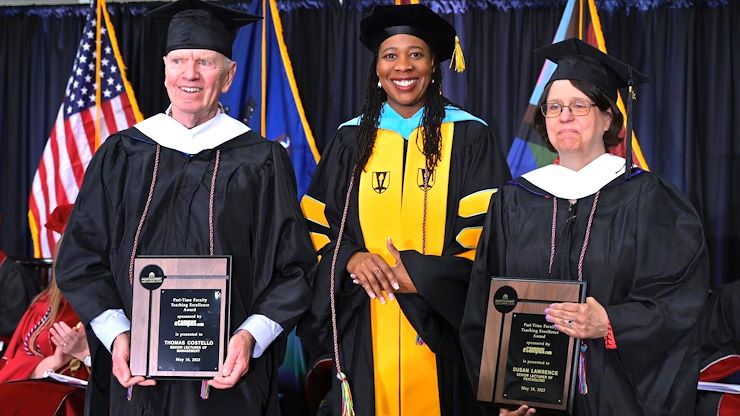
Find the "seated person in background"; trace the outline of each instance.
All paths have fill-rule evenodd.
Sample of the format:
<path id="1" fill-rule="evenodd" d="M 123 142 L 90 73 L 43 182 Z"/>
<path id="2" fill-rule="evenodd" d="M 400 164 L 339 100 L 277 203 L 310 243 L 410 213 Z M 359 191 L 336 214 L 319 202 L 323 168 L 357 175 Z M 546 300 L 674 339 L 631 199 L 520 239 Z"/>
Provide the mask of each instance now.
<path id="1" fill-rule="evenodd" d="M 699 323 L 699 331 L 701 342 L 701 352 L 702 368 L 699 381 L 740 385 L 740 280 L 736 280 L 721 287 L 712 293 L 705 310 Z M 740 394 L 705 390 L 700 387 L 697 398 L 695 416 L 728 416 L 740 414 Z"/>
<path id="2" fill-rule="evenodd" d="M 21 318 L 34 298 L 41 290 L 38 280 L 30 268 L 18 263 L 12 256 L 6 256 L 4 252 L 0 251 L 0 288 L 3 288 L 0 292 L 0 345 L 0 354 L 4 351 L 4 347 L 7 346 Z"/>
<path id="3" fill-rule="evenodd" d="M 84 364 L 89 361 L 90 354 L 83 327 L 79 324 L 80 320 L 59 291 L 52 272 L 52 278 L 48 287 L 34 299 L 19 323 L 0 363 L 0 382 L 14 381 L 42 377 L 45 371 L 52 370 L 86 380 L 89 374 Z M 54 210 L 46 226 L 50 230 L 62 233 L 73 205 L 63 205 Z"/>

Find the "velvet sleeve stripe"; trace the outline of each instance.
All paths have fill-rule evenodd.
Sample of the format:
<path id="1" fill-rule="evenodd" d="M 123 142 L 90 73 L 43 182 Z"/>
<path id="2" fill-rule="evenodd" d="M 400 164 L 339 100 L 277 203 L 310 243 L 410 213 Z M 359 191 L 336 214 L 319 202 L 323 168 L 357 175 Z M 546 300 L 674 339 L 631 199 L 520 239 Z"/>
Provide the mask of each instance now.
<path id="1" fill-rule="evenodd" d="M 475 249 L 471 250 L 469 250 L 459 253 L 455 255 L 456 257 L 465 258 L 469 260 L 474 261 L 476 253 Z"/>
<path id="2" fill-rule="evenodd" d="M 318 252 L 327 244 L 331 241 L 327 235 L 315 232 L 310 232 L 310 237 L 313 244 L 314 249 Z"/>
<path id="3" fill-rule="evenodd" d="M 456 237 L 456 241 L 463 247 L 467 249 L 475 249 L 477 245 L 482 232 L 482 226 L 475 227 L 468 227 L 464 228 L 460 231 Z"/>
<path id="4" fill-rule="evenodd" d="M 478 191 L 462 198 L 459 203 L 458 214 L 460 217 L 467 218 L 486 213 L 489 205 L 490 199 L 497 190 L 497 188 L 487 189 Z"/>
<path id="5" fill-rule="evenodd" d="M 308 220 L 312 222 L 328 228 L 329 224 L 325 214 L 325 204 L 319 200 L 315 199 L 308 195 L 305 195 L 301 201 L 301 207 L 304 217 Z"/>

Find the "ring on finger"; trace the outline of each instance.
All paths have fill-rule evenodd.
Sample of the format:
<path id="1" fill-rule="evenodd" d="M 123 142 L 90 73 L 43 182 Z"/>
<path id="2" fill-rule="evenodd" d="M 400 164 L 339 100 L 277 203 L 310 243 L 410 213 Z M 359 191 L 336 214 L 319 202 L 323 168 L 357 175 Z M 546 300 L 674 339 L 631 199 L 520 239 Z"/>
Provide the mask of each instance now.
<path id="1" fill-rule="evenodd" d="M 375 275 L 378 275 L 380 273 L 380 269 L 376 267 L 373 271 L 374 276 Z"/>
<path id="2" fill-rule="evenodd" d="M 573 320 L 567 320 L 567 323 L 568 327 L 572 328 L 573 326 Z"/>

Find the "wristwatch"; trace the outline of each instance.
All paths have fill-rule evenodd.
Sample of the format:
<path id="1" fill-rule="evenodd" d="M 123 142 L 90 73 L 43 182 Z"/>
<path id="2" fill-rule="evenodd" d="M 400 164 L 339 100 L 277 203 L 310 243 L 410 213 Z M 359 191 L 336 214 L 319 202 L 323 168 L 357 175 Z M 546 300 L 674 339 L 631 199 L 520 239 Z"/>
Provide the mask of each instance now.
<path id="1" fill-rule="evenodd" d="M 87 368 L 91 368 L 92 366 L 92 362 L 91 357 L 92 356 L 88 355 L 84 357 L 83 363 Z"/>

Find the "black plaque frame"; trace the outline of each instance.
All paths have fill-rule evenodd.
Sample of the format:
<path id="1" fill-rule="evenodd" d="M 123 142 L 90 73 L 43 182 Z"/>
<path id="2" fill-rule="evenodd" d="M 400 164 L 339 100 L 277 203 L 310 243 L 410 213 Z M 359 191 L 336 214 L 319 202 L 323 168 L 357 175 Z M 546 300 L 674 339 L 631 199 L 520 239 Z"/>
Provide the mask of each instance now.
<path id="1" fill-rule="evenodd" d="M 134 269 L 130 367 L 132 375 L 150 378 L 211 378 L 221 373 L 228 343 L 229 325 L 231 260 L 231 256 L 140 256 L 135 259 Z M 212 356 L 203 362 L 217 363 L 216 368 L 212 365 L 207 368 L 195 368 L 192 361 L 183 362 L 182 367 L 188 368 L 180 370 L 169 365 L 161 369 L 159 363 L 160 346 L 164 346 L 160 330 L 160 316 L 168 306 L 161 303 L 163 292 L 174 290 L 200 294 L 209 293 L 220 296 L 216 310 L 207 311 L 218 316 L 210 316 L 210 322 L 217 322 L 217 328 L 204 328 L 204 330 L 216 330 L 214 339 L 204 341 L 196 337 L 194 341 L 213 342 L 211 345 L 191 347 L 205 349 L 208 354 L 218 354 L 217 359 Z M 145 274 L 151 270 L 158 270 L 149 280 L 140 277 Z M 198 323 L 197 319 L 193 322 L 186 322 L 184 328 L 197 327 Z M 178 319 L 183 318 L 180 314 L 189 312 L 174 312 Z M 162 273 L 162 279 L 154 275 Z M 189 343 L 191 338 L 182 340 Z"/>
<path id="2" fill-rule="evenodd" d="M 544 309 L 551 303 L 568 302 L 581 303 L 585 301 L 586 283 L 577 281 L 540 280 L 534 279 L 514 279 L 493 277 L 490 288 L 477 397 L 478 401 L 513 406 L 524 404 L 532 407 L 555 410 L 571 413 L 577 373 L 577 354 L 580 347 L 580 340 L 569 337 L 561 333 L 554 336 L 544 320 Z M 567 343 L 564 356 L 556 357 L 546 356 L 547 349 L 538 352 L 535 356 L 544 355 L 548 358 L 537 361 L 548 361 L 546 367 L 533 369 L 523 364 L 524 370 L 513 368 L 511 356 L 520 353 L 510 350 L 512 330 L 515 334 L 514 346 L 518 347 L 516 338 L 523 332 L 532 332 L 533 328 L 537 334 L 557 343 L 563 342 Z M 562 381 L 562 391 L 547 391 L 547 387 L 542 387 L 543 391 L 530 391 L 524 380 L 519 387 L 527 392 L 520 397 L 511 397 L 505 393 L 512 385 L 512 379 L 522 374 L 538 382 L 554 367 L 551 360 L 564 360 L 564 366 L 558 361 L 558 367 L 564 369 L 565 374 L 556 374 Z M 526 321 L 530 323 L 526 330 L 511 326 L 515 320 L 519 326 Z M 552 397 L 554 392 L 556 398 L 548 400 L 538 400 L 537 396 Z"/>

